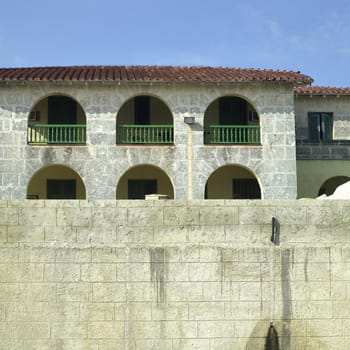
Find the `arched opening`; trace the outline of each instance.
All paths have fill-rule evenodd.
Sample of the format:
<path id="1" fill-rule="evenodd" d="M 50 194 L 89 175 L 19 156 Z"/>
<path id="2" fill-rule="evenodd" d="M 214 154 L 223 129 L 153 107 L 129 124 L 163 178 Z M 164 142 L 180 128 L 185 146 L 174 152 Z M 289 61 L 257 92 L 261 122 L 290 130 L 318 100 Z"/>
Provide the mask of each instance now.
<path id="1" fill-rule="evenodd" d="M 204 116 L 204 144 L 260 144 L 260 132 L 259 117 L 257 112 L 251 104 L 243 98 L 235 96 L 225 96 L 217 99 L 210 104 L 207 109 Z"/>
<path id="2" fill-rule="evenodd" d="M 208 178 L 205 189 L 205 199 L 261 199 L 261 191 L 259 183 L 253 172 L 239 165 L 226 165 L 214 171 Z"/>
<path id="3" fill-rule="evenodd" d="M 86 199 L 86 191 L 85 186 L 79 174 L 69 167 L 61 165 L 51 165 L 42 168 L 35 173 L 30 180 L 27 189 L 27 199 Z"/>
<path id="4" fill-rule="evenodd" d="M 173 117 L 170 110 L 163 101 L 156 97 L 145 95 L 137 96 L 124 103 L 117 115 L 116 134 L 116 144 L 171 144 L 174 142 L 173 127 Z"/>
<path id="5" fill-rule="evenodd" d="M 325 181 L 321 186 L 318 193 L 318 196 L 325 194 L 328 196 L 334 193 L 334 192 L 337 188 L 339 186 L 350 180 L 350 177 L 344 176 L 335 176 Z"/>
<path id="6" fill-rule="evenodd" d="M 30 113 L 28 119 L 28 144 L 86 144 L 86 118 L 85 113 L 79 103 L 70 97 L 62 95 L 51 95 L 44 98 L 35 104 Z"/>
<path id="7" fill-rule="evenodd" d="M 156 194 L 160 194 L 168 196 L 169 199 L 174 199 L 174 191 L 172 183 L 167 174 L 161 169 L 155 166 L 149 165 L 138 165 L 128 170 L 120 179 L 117 186 L 116 197 L 118 199 L 145 199 L 145 195 Z"/>

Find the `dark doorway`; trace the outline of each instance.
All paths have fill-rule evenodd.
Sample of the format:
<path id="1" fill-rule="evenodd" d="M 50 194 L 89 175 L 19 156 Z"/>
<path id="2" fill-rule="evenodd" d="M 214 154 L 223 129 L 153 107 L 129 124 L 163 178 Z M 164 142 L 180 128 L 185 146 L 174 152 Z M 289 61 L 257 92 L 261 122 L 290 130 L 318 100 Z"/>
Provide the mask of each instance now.
<path id="1" fill-rule="evenodd" d="M 50 199 L 76 199 L 76 181 L 75 179 L 69 180 L 58 180 L 48 179 L 47 182 L 47 198 Z"/>
<path id="2" fill-rule="evenodd" d="M 219 121 L 220 125 L 247 125 L 247 105 L 246 101 L 238 97 L 223 97 L 219 99 Z"/>
<path id="3" fill-rule="evenodd" d="M 256 179 L 233 179 L 233 199 L 261 199 L 261 194 L 260 187 Z"/>
<path id="4" fill-rule="evenodd" d="M 148 96 L 139 96 L 135 97 L 134 105 L 135 111 L 135 124 L 138 125 L 149 125 L 150 123 L 150 97 Z"/>
<path id="5" fill-rule="evenodd" d="M 157 180 L 155 179 L 149 179 L 145 180 L 143 179 L 139 179 L 137 180 L 128 180 L 128 199 L 145 199 L 145 196 L 149 194 L 153 194 L 157 193 Z"/>
<path id="6" fill-rule="evenodd" d="M 68 97 L 64 96 L 48 96 L 48 124 L 76 124 L 77 120 L 77 103 L 72 99 Z"/>

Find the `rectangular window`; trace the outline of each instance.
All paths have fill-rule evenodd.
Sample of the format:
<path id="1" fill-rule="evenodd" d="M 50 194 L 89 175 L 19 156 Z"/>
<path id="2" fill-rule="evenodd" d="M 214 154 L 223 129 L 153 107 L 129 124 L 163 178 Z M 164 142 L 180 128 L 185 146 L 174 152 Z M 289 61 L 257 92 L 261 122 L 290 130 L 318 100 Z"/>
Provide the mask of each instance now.
<path id="1" fill-rule="evenodd" d="M 314 142 L 324 142 L 331 141 L 332 139 L 333 117 L 333 113 L 310 112 L 312 113 L 308 113 L 308 129 L 309 141 Z"/>
<path id="2" fill-rule="evenodd" d="M 139 179 L 135 180 L 128 180 L 128 199 L 145 199 L 145 196 L 149 194 L 156 194 L 157 192 L 157 180 L 155 179 Z"/>
<path id="3" fill-rule="evenodd" d="M 261 194 L 260 187 L 256 179 L 250 178 L 252 179 L 233 179 L 233 199 L 261 199 Z"/>
<path id="4" fill-rule="evenodd" d="M 69 180 L 58 180 L 48 179 L 47 182 L 47 199 L 76 199 L 76 181 L 75 179 Z"/>

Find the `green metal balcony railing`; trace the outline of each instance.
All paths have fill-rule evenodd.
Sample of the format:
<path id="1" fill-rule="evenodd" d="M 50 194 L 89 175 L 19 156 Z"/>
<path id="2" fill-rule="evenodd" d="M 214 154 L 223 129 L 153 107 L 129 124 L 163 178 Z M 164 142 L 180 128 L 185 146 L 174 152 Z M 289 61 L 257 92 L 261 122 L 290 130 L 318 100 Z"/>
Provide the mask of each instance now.
<path id="1" fill-rule="evenodd" d="M 260 144 L 260 125 L 211 125 L 204 128 L 204 143 L 207 144 Z"/>
<path id="2" fill-rule="evenodd" d="M 55 124 L 28 124 L 28 144 L 85 144 L 86 142 L 86 124 L 67 124 L 63 125 Z"/>
<path id="3" fill-rule="evenodd" d="M 116 143 L 119 144 L 171 144 L 174 142 L 173 127 L 172 125 L 117 125 L 116 135 L 117 137 Z"/>

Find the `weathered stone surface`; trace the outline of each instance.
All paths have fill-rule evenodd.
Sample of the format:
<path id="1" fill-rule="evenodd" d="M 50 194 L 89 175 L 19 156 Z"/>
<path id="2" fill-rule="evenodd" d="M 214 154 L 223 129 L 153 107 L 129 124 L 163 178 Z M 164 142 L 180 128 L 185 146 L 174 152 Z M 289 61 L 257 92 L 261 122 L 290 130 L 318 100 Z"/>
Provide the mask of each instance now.
<path id="1" fill-rule="evenodd" d="M 0 152 L 0 159 L 2 166 L 0 172 L 0 199 L 24 199 L 29 181 L 36 172 L 46 166 L 54 164 L 66 165 L 79 173 L 86 187 L 88 199 L 115 199 L 117 184 L 121 177 L 128 169 L 141 164 L 151 164 L 158 167 L 167 173 L 173 185 L 176 199 L 203 199 L 205 191 L 205 184 L 213 171 L 228 164 L 238 164 L 248 168 L 259 178 L 264 198 L 296 198 L 296 190 L 294 104 L 292 85 L 269 82 L 250 84 L 239 82 L 219 85 L 215 84 L 177 84 L 171 85 L 159 82 L 148 86 L 138 85 L 134 82 L 128 84 L 104 86 L 98 83 L 89 83 L 89 87 L 77 84 L 40 84 L 34 83 L 18 84 L 14 84 L 1 86 L 0 103 L 0 142 L 3 147 Z M 36 103 L 47 96 L 59 94 L 70 96 L 76 100 L 85 112 L 87 129 L 87 145 L 65 147 L 52 145 L 32 146 L 27 144 L 27 134 L 28 116 Z M 116 145 L 116 120 L 118 112 L 125 102 L 137 94 L 155 96 L 167 105 L 173 117 L 175 145 L 135 146 Z M 257 146 L 243 145 L 227 146 L 203 145 L 204 113 L 212 102 L 222 96 L 240 96 L 250 102 L 259 112 L 262 144 Z M 275 190 L 276 182 L 266 175 L 277 172 L 290 177 L 281 176 L 278 183 L 281 191 Z M 183 122 L 186 116 L 194 117 L 197 122 L 191 126 Z M 22 96 L 22 99 L 12 98 L 8 100 L 8 96 Z M 61 213 L 56 219 L 63 219 Z"/>
<path id="2" fill-rule="evenodd" d="M 180 349 L 251 349 L 264 348 L 270 320 L 274 321 L 280 348 L 296 350 L 301 349 L 322 350 L 347 348 L 349 336 L 350 249 L 348 212 L 350 207 L 347 201 L 288 200 L 274 201 L 195 201 L 185 202 L 160 202 L 142 207 L 140 202 L 116 202 L 113 208 L 110 201 L 87 202 L 83 201 L 72 202 L 30 201 L 0 202 L 10 215 L 3 214 L 6 240 L 0 247 L 0 334 L 3 348 L 7 350 L 40 349 L 88 349 L 96 350 L 129 349 Z M 280 244 L 275 246 L 270 240 L 272 216 L 278 217 L 280 225 Z M 47 215 L 60 219 L 41 227 L 41 217 Z M 22 212 L 26 212 L 26 218 L 10 220 Z M 120 219 L 125 221 L 121 229 L 115 227 Z M 133 239 L 126 240 L 126 232 L 132 232 Z M 140 218 L 148 224 L 140 227 Z M 115 236 L 106 236 L 106 232 L 114 232 Z M 96 226 L 101 221 L 100 233 Z M 105 237 L 111 237 L 106 244 Z"/>

